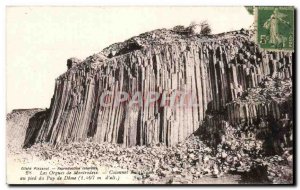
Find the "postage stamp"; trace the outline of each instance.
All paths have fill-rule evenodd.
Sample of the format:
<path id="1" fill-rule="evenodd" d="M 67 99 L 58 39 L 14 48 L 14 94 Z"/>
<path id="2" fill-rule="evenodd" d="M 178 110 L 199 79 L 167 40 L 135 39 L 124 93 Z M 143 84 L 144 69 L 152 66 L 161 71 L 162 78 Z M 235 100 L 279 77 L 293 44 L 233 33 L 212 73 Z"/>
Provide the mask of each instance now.
<path id="1" fill-rule="evenodd" d="M 257 33 L 256 37 L 259 45 L 262 49 L 272 50 L 277 51 L 275 50 L 294 51 L 294 7 L 289 7 L 267 6 L 263 6 L 259 7 L 256 7 L 256 15 Z"/>

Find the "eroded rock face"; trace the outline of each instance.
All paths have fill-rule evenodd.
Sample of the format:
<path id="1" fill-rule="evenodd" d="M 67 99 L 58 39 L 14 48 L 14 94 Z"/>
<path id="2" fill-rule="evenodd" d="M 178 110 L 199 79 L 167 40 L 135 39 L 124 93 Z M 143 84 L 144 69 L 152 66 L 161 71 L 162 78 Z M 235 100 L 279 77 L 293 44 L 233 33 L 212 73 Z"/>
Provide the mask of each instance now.
<path id="1" fill-rule="evenodd" d="M 56 79 L 55 90 L 47 117 L 39 117 L 41 125 L 34 127 L 38 131 L 31 142 L 47 141 L 53 144 L 84 140 L 91 137 L 95 142 L 121 143 L 126 146 L 139 145 L 148 145 L 159 144 L 172 145 L 182 141 L 197 130 L 202 124 L 208 113 L 218 113 L 226 111 L 226 118 L 234 123 L 236 114 L 240 114 L 238 120 L 254 115 L 258 117 L 268 109 L 272 112 L 277 111 L 277 107 L 242 105 L 233 102 L 247 89 L 257 87 L 268 77 L 289 80 L 292 76 L 292 64 L 293 60 L 292 53 L 262 51 L 251 41 L 249 36 L 242 34 L 230 34 L 221 37 L 215 36 L 210 39 L 201 39 L 194 37 L 183 37 L 177 34 L 170 35 L 170 31 L 163 30 L 167 35 L 163 36 L 163 31 L 156 32 L 141 35 L 123 43 L 115 44 L 99 53 L 88 58 Z M 111 91 L 113 95 L 120 91 L 130 94 L 141 92 L 144 98 L 151 91 L 162 93 L 170 93 L 176 90 L 195 93 L 198 107 L 161 107 L 157 101 L 151 106 L 143 106 L 131 108 L 127 103 L 106 107 L 100 106 L 100 96 L 107 91 Z M 135 48 L 130 48 L 133 43 Z M 244 114 L 239 110 L 245 110 Z"/>
<path id="2" fill-rule="evenodd" d="M 12 112 L 7 114 L 6 121 L 6 142 L 9 148 L 7 149 L 8 153 L 10 152 L 19 151 L 23 148 L 24 141 L 27 137 L 26 133 L 28 130 L 28 125 L 30 118 L 31 118 L 36 114 L 44 111 L 43 109 L 35 108 L 31 109 L 22 109 L 12 110 Z"/>
<path id="3" fill-rule="evenodd" d="M 81 61 L 80 59 L 72 57 L 73 58 L 69 58 L 67 61 L 67 68 L 70 69 L 73 67 L 77 66 Z"/>

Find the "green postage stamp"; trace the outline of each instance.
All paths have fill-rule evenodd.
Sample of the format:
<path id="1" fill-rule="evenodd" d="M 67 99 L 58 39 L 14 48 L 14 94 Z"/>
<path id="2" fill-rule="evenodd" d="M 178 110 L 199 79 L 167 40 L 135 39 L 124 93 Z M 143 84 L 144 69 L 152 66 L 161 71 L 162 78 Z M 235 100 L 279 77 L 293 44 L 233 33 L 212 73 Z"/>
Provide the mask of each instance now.
<path id="1" fill-rule="evenodd" d="M 294 51 L 294 7 L 288 7 L 266 6 L 263 6 L 255 8 L 256 13 L 257 35 L 256 37 L 258 43 L 261 48 L 274 51 L 279 50 L 290 51 Z"/>

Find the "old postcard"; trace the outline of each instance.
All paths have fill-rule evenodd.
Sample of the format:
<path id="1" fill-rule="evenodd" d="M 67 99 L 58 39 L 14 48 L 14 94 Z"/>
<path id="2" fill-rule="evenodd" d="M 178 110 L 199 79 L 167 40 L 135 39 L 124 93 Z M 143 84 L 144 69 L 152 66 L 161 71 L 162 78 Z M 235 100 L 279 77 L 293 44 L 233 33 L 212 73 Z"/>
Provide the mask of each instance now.
<path id="1" fill-rule="evenodd" d="M 8 184 L 175 184 L 236 184 L 294 184 L 294 141 L 294 114 L 295 42 L 295 8 L 287 6 L 187 7 L 6 7 L 6 79 L 7 83 L 6 150 L 6 175 Z"/>

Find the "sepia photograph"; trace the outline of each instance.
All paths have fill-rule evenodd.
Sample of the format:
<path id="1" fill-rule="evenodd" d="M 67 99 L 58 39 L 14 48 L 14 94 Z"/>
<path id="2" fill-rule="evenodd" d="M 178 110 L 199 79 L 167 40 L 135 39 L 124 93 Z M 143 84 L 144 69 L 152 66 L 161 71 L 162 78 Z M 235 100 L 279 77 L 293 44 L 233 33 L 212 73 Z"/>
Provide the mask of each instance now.
<path id="1" fill-rule="evenodd" d="M 289 6 L 110 6 L 6 6 L 6 14 L 6 145 L 6 183 L 10 185 L 64 184 L 125 185 L 295 185 L 295 97 L 295 16 L 295 7 Z"/>

